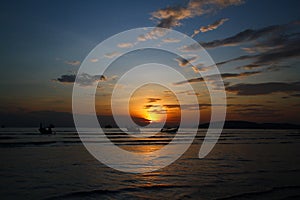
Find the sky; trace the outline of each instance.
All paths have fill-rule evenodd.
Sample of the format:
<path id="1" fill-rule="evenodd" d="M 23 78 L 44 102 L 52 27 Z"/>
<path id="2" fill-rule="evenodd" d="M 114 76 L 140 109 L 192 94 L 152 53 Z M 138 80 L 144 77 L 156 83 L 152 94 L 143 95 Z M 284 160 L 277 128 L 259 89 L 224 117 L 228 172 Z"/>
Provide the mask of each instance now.
<path id="1" fill-rule="evenodd" d="M 99 43 L 116 34 L 134 28 L 154 26 L 176 30 L 190 36 L 206 49 L 216 64 L 222 75 L 227 95 L 227 120 L 243 120 L 259 122 L 279 122 L 300 124 L 300 102 L 299 58 L 300 52 L 300 18 L 299 14 L 300 2 L 296 0 L 283 1 L 259 0 L 211 0 L 207 1 L 195 0 L 185 1 L 173 0 L 148 1 L 144 0 L 128 1 L 113 0 L 109 1 L 2 1 L 0 9 L 1 37 L 0 55 L 1 60 L 0 97 L 0 123 L 9 126 L 38 126 L 39 122 L 53 123 L 59 126 L 72 126 L 72 89 L 77 71 L 86 57 Z M 164 119 L 159 113 L 169 110 L 168 119 L 176 118 L 178 111 L 176 98 L 173 96 L 168 100 L 165 93 L 171 93 L 163 87 L 144 87 L 132 97 L 131 111 L 136 118 L 142 118 L 149 121 L 159 121 Z M 126 68 L 122 60 L 113 64 L 107 74 L 87 78 L 98 83 L 99 89 L 96 94 L 96 110 L 101 115 L 108 115 L 109 97 L 112 87 Z M 171 64 L 188 74 L 193 68 L 179 58 L 172 54 L 146 51 L 132 52 L 133 61 L 126 60 L 126 64 L 143 63 L 151 59 Z M 209 121 L 210 104 L 209 99 L 199 95 L 198 98 L 203 122 Z M 202 91 L 206 88 L 196 87 L 197 84 L 203 84 L 203 80 L 190 77 L 188 83 Z M 196 50 L 192 46 L 187 46 L 185 50 L 191 54 Z M 130 48 L 130 43 L 120 43 L 119 48 Z M 164 40 L 165 43 L 177 42 Z M 112 58 L 118 55 L 106 55 Z"/>

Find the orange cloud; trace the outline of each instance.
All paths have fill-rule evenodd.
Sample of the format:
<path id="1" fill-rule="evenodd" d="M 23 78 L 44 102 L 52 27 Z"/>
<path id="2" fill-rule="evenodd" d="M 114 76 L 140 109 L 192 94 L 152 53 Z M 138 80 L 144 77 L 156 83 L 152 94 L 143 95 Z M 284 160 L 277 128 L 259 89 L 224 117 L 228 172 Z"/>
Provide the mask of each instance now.
<path id="1" fill-rule="evenodd" d="M 229 20 L 228 18 L 225 18 L 221 19 L 217 21 L 212 24 L 206 26 L 202 26 L 199 30 L 197 29 L 198 30 L 194 30 L 194 34 L 191 36 L 193 37 L 200 33 L 201 32 L 206 32 L 211 31 L 216 29 L 222 25 L 227 21 Z"/>

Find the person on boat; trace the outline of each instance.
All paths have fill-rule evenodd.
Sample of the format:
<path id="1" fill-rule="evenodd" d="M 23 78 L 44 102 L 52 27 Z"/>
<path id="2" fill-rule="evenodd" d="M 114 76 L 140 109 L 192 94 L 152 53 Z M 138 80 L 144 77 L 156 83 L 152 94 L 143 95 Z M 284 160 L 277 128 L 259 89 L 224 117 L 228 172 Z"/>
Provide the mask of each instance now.
<path id="1" fill-rule="evenodd" d="M 51 124 L 46 128 L 44 127 L 42 123 L 40 123 L 39 133 L 40 132 L 42 134 L 52 134 L 53 133 L 52 128 L 54 128 L 54 126 L 55 125 Z"/>

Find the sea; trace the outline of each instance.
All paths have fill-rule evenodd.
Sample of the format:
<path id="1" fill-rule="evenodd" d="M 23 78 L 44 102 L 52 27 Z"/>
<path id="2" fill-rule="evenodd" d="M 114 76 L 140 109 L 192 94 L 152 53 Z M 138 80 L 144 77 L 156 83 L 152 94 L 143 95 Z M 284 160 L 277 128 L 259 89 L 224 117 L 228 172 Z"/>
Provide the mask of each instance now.
<path id="1" fill-rule="evenodd" d="M 127 173 L 115 170 L 103 164 L 96 159 L 86 150 L 74 128 L 55 128 L 56 135 L 41 135 L 36 128 L 1 128 L 0 133 L 0 199 L 110 199 L 211 199 L 300 199 L 300 130 L 270 130 L 228 129 L 223 131 L 218 142 L 210 153 L 203 159 L 198 159 L 198 153 L 206 133 L 206 129 L 200 129 L 190 147 L 177 161 L 166 167 L 153 172 L 141 173 Z M 109 134 L 112 142 L 118 143 L 122 148 L 127 147 L 143 153 L 143 149 L 156 149 L 168 144 L 173 133 L 165 133 L 151 139 L 137 142 L 124 136 L 120 130 L 112 129 Z M 142 130 L 151 134 L 151 129 Z M 186 129 L 186 134 L 190 131 Z"/>

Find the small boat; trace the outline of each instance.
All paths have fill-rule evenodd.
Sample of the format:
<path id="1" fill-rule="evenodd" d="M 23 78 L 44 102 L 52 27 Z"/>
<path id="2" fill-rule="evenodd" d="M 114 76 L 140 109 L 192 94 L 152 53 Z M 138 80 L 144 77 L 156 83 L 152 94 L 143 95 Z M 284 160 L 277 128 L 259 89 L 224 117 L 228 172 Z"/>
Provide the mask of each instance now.
<path id="1" fill-rule="evenodd" d="M 162 128 L 160 132 L 169 133 L 177 133 L 177 132 L 179 128 L 180 127 L 175 127 L 169 128 L 165 127 L 167 128 Z"/>
<path id="2" fill-rule="evenodd" d="M 40 128 L 38 129 L 41 134 L 53 134 L 54 132 L 53 133 L 52 128 L 54 128 L 54 126 L 55 125 L 51 124 L 47 127 L 44 127 L 42 123 L 40 123 Z"/>
<path id="3" fill-rule="evenodd" d="M 127 127 L 127 131 L 130 132 L 136 133 L 140 133 L 140 131 L 139 127 Z"/>

